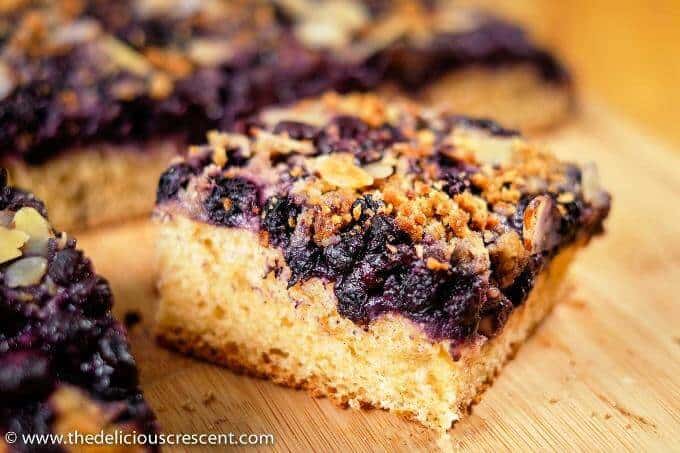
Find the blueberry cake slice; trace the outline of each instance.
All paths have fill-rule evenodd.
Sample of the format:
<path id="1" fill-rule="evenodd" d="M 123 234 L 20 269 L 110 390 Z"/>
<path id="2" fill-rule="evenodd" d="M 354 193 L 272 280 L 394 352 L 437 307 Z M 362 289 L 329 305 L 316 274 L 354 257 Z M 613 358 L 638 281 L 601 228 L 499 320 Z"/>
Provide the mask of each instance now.
<path id="1" fill-rule="evenodd" d="M 155 217 L 159 225 L 158 256 L 160 265 L 158 335 L 162 342 L 186 353 L 328 397 L 341 404 L 384 408 L 442 431 L 460 418 L 512 352 L 554 305 L 566 269 L 575 252 L 600 231 L 609 209 L 609 195 L 600 189 L 594 169 L 561 162 L 541 148 L 493 122 L 433 112 L 409 103 L 385 103 L 373 95 L 328 95 L 284 109 L 268 110 L 238 127 L 239 133 L 209 133 L 209 144 L 192 148 L 185 159 L 173 163 L 160 179 Z"/>
<path id="2" fill-rule="evenodd" d="M 94 272 L 91 262 L 78 250 L 74 239 L 53 229 L 47 220 L 44 205 L 29 193 L 7 186 L 6 172 L 0 169 L 0 439 L 8 432 L 17 433 L 18 441 L 10 446 L 0 440 L 0 452 L 69 451 L 65 445 L 25 445 L 20 436 L 24 434 L 67 434 L 77 431 L 81 434 L 119 431 L 151 434 L 157 432 L 155 419 L 139 388 L 136 364 L 130 352 L 124 329 L 111 315 L 112 296 L 107 282 Z M 145 451 L 154 449 L 142 446 L 120 447 L 110 446 L 109 451 Z"/>
<path id="3" fill-rule="evenodd" d="M 329 90 L 345 92 L 379 89 L 397 95 L 404 92 L 429 102 L 453 104 L 456 110 L 502 118 L 517 126 L 538 127 L 553 123 L 567 111 L 571 98 L 570 79 L 554 57 L 535 46 L 518 27 L 478 12 L 431 1 L 322 1 L 311 4 L 308 0 L 182 2 L 178 0 L 53 0 L 28 0 L 0 4 L 0 161 L 8 168 L 16 185 L 30 190 L 46 202 L 55 226 L 68 229 L 106 223 L 147 213 L 153 208 L 154 182 L 178 150 L 203 138 L 208 129 L 228 130 L 236 120 L 251 115 L 263 107 L 294 101 Z"/>

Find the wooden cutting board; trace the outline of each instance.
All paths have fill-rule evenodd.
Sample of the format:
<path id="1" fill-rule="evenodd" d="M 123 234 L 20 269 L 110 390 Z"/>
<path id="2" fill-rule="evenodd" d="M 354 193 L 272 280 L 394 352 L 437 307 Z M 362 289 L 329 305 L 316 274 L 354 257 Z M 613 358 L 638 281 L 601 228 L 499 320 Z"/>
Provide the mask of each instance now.
<path id="1" fill-rule="evenodd" d="M 152 261 L 153 227 L 145 222 L 80 234 L 80 243 L 113 286 L 119 317 L 132 310 L 141 312 L 143 321 L 131 330 L 131 340 L 141 371 L 141 383 L 166 432 L 189 433 L 217 432 L 274 433 L 276 451 L 382 451 L 431 449 L 446 443 L 456 449 L 493 450 L 568 450 L 680 451 L 680 217 L 680 158 L 662 145 L 636 132 L 634 128 L 598 105 L 587 104 L 573 121 L 543 138 L 562 156 L 581 161 L 596 160 L 604 183 L 613 193 L 613 208 L 605 236 L 592 242 L 572 270 L 573 291 L 543 324 L 498 377 L 468 418 L 455 425 L 448 439 L 440 439 L 419 426 L 379 410 L 363 411 L 343 410 L 307 394 L 248 377 L 162 349 L 153 342 L 152 330 L 155 301 Z"/>

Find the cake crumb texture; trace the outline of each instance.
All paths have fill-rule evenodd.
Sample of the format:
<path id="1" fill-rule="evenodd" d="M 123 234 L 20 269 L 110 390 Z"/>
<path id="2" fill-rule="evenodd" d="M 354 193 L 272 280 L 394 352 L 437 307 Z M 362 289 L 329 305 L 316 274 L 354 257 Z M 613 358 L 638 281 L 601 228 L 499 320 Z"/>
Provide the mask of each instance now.
<path id="1" fill-rule="evenodd" d="M 338 313 L 332 289 L 320 279 L 310 279 L 300 286 L 288 288 L 286 282 L 270 271 L 270 263 L 283 260 L 279 251 L 262 247 L 253 233 L 244 230 L 221 228 L 179 217 L 163 225 L 157 246 L 161 278 L 158 285 L 161 299 L 156 329 L 160 341 L 176 349 L 229 367 L 237 371 L 268 378 L 282 385 L 306 389 L 314 396 L 324 396 L 341 406 L 383 408 L 437 430 L 445 430 L 464 415 L 515 349 L 550 310 L 558 297 L 566 268 L 574 252 L 573 248 L 563 250 L 538 279 L 531 295 L 524 304 L 513 312 L 499 336 L 453 349 L 450 341 L 432 341 L 418 326 L 398 315 L 385 315 L 364 329 Z"/>
<path id="2" fill-rule="evenodd" d="M 155 190 L 159 176 L 183 146 L 172 140 L 161 140 L 150 143 L 122 145 L 110 144 L 91 145 L 71 150 L 39 165 L 27 165 L 21 161 L 11 158 L 3 160 L 3 164 L 8 169 L 12 183 L 18 187 L 29 189 L 44 202 L 49 212 L 51 221 L 61 230 L 74 231 L 147 215 L 153 207 Z"/>

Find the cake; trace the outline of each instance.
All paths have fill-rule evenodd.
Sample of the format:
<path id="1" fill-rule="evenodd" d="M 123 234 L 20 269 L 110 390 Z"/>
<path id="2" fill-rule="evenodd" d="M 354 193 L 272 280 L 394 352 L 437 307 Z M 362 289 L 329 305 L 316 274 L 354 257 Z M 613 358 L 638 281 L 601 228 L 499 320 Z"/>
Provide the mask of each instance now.
<path id="1" fill-rule="evenodd" d="M 154 434 L 157 430 L 155 419 L 139 388 L 136 364 L 131 354 L 125 330 L 111 315 L 112 298 L 108 282 L 94 272 L 91 262 L 76 247 L 76 241 L 65 233 L 56 231 L 48 222 L 44 205 L 32 195 L 7 185 L 6 172 L 1 170 L 0 178 L 0 452 L 64 451 L 69 449 L 55 444 L 24 443 L 21 435 L 72 434 L 124 433 Z M 157 450 L 154 446 L 135 445 L 109 445 L 106 451 L 125 452 Z"/>
<path id="2" fill-rule="evenodd" d="M 186 157 L 175 161 L 160 178 L 154 218 L 158 224 L 159 306 L 156 334 L 162 343 L 183 352 L 288 386 L 306 388 L 315 396 L 325 396 L 342 405 L 385 408 L 436 430 L 446 430 L 467 411 L 506 360 L 550 310 L 558 298 L 566 270 L 575 253 L 603 230 L 611 198 L 600 186 L 594 166 L 561 162 L 548 151 L 494 122 L 435 111 L 404 101 L 387 102 L 372 94 L 327 95 L 282 109 L 269 109 L 245 121 L 230 133 L 211 132 L 205 145 L 191 147 Z"/>
<path id="3" fill-rule="evenodd" d="M 46 202 L 54 224 L 65 230 L 114 222 L 148 213 L 153 207 L 154 182 L 177 151 L 203 138 L 209 129 L 225 130 L 264 107 L 291 102 L 329 90 L 344 92 L 378 89 L 393 96 L 408 94 L 434 104 L 445 103 L 474 115 L 492 115 L 515 126 L 538 128 L 556 123 L 569 109 L 572 97 L 570 79 L 560 64 L 547 52 L 535 46 L 518 27 L 488 15 L 442 2 L 419 1 L 313 2 L 305 0 L 181 2 L 177 0 L 85 0 L 33 0 L 0 4 L 0 159 L 17 186 L 30 190 Z"/>

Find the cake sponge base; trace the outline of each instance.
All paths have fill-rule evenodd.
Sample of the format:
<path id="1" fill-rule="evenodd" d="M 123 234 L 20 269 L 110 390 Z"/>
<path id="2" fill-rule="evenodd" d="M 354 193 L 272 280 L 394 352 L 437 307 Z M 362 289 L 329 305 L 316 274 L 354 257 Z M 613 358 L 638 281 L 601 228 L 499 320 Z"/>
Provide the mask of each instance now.
<path id="1" fill-rule="evenodd" d="M 96 144 L 67 150 L 41 164 L 28 164 L 18 159 L 8 158 L 1 163 L 9 172 L 12 184 L 33 193 L 45 202 L 52 222 L 60 230 L 71 231 L 123 221 L 149 214 L 153 207 L 158 178 L 167 167 L 172 158 L 182 149 L 182 144 L 172 140 L 159 140 L 140 144 Z"/>

